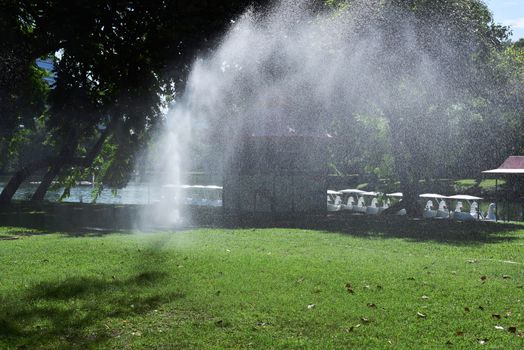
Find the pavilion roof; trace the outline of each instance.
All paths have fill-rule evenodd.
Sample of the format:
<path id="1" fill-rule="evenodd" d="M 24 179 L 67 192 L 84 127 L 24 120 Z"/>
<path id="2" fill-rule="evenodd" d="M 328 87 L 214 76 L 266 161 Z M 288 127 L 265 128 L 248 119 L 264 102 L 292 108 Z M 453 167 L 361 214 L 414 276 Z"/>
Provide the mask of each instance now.
<path id="1" fill-rule="evenodd" d="M 499 168 L 490 170 L 482 171 L 482 173 L 491 174 L 524 174 L 524 156 L 509 156 L 503 163 Z"/>

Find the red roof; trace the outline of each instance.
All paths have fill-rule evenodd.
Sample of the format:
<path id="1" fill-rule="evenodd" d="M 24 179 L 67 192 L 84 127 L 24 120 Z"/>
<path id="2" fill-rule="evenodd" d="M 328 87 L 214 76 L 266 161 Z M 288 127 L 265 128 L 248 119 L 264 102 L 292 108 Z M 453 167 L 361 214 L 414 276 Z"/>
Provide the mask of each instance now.
<path id="1" fill-rule="evenodd" d="M 485 171 L 481 172 L 483 173 L 506 174 L 524 174 L 524 156 L 509 156 L 499 168 Z"/>

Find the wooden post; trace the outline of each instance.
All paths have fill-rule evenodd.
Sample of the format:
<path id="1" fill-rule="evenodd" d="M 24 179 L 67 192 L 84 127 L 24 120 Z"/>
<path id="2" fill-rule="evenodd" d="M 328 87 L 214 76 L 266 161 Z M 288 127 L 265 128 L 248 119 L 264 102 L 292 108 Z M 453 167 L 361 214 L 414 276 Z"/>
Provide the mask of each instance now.
<path id="1" fill-rule="evenodd" d="M 498 177 L 494 180 L 496 180 L 496 185 L 495 202 L 495 216 L 496 218 L 495 220 L 497 223 L 498 219 Z"/>

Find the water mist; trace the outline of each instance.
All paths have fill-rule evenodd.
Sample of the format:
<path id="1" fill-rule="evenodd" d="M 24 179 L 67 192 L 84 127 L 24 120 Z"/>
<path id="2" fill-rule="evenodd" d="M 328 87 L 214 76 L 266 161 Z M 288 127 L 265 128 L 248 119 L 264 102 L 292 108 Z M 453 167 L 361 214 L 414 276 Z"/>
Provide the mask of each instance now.
<path id="1" fill-rule="evenodd" d="M 197 58 L 193 65 L 185 90 L 169 113 L 169 127 L 163 137 L 162 150 L 157 158 L 157 168 L 164 176 L 161 182 L 175 185 L 174 197 L 182 195 L 175 189 L 187 180 L 184 176 L 195 163 L 189 160 L 198 158 L 216 173 L 224 170 L 242 135 L 284 135 L 291 132 L 304 135 L 332 134 L 339 142 L 347 144 L 349 154 L 360 154 L 363 144 L 375 142 L 369 135 L 351 132 L 366 115 L 384 123 L 393 147 L 398 154 L 415 152 L 418 157 L 438 161 L 439 142 L 431 149 L 417 148 L 429 139 L 446 135 L 450 122 L 445 115 L 430 113 L 442 102 L 456 95 L 453 78 L 459 76 L 463 67 L 450 65 L 462 52 L 447 40 L 446 22 L 428 19 L 423 23 L 411 13 L 391 6 L 380 9 L 379 1 L 352 1 L 351 6 L 321 13 L 312 12 L 305 1 L 284 1 L 261 14 L 248 10 L 234 22 L 212 54 Z M 164 206 L 154 213 L 169 223 L 179 222 L 184 216 L 177 201 L 173 206 Z M 206 145 L 198 154 L 190 153 L 195 144 Z M 427 35 L 420 32 L 420 28 L 427 28 Z M 405 143 L 410 139 L 416 139 L 414 144 Z M 350 125 L 345 130 L 339 125 Z"/>

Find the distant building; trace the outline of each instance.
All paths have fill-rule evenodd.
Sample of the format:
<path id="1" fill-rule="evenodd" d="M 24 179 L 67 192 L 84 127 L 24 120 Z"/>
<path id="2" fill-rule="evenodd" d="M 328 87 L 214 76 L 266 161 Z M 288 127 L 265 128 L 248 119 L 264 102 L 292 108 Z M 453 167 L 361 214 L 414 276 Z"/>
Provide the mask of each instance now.
<path id="1" fill-rule="evenodd" d="M 235 154 L 228 162 L 224 177 L 223 204 L 226 213 L 260 213 L 289 214 L 322 213 L 326 212 L 327 169 L 327 145 L 328 137 L 301 136 L 291 132 L 289 134 L 276 136 L 245 136 L 240 143 Z"/>

